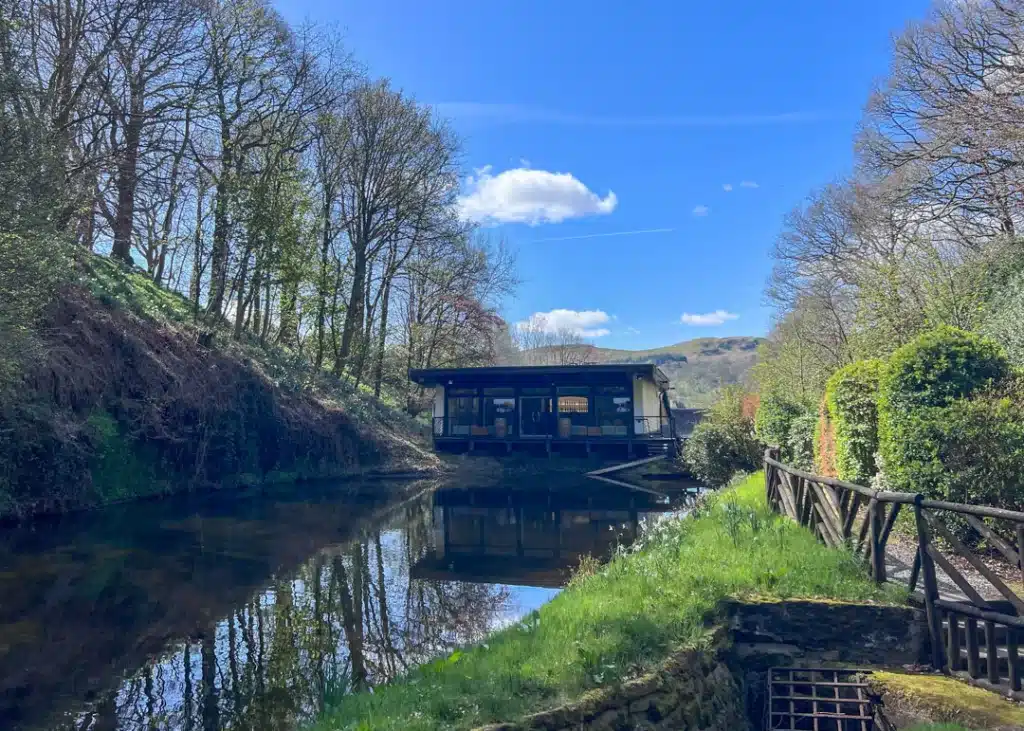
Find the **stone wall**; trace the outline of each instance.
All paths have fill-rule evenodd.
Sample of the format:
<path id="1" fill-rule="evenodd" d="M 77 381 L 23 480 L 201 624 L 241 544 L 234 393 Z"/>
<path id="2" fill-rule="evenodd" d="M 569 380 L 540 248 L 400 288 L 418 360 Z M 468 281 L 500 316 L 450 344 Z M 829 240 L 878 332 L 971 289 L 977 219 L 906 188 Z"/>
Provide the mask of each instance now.
<path id="1" fill-rule="evenodd" d="M 835 602 L 824 600 L 749 601 L 729 600 L 723 606 L 735 658 L 745 667 L 846 663 L 856 665 L 902 665 L 928 662 L 928 637 L 925 612 L 918 608 Z"/>
<path id="2" fill-rule="evenodd" d="M 657 671 L 615 687 L 599 689 L 588 694 L 577 702 L 525 717 L 516 722 L 488 725 L 476 731 L 568 731 L 584 728 L 593 731 L 652 731 L 656 729 L 691 729 L 695 731 L 742 731 L 750 728 L 744 710 L 741 691 L 717 648 L 708 651 L 690 650 L 674 653 Z"/>
<path id="3" fill-rule="evenodd" d="M 752 601 L 729 600 L 723 603 L 714 621 L 722 621 L 708 650 L 683 650 L 672 655 L 657 671 L 618 686 L 594 690 L 576 702 L 514 721 L 481 727 L 475 731 L 645 731 L 677 729 L 700 731 L 741 731 L 764 718 L 768 669 L 781 666 L 881 665 L 894 666 L 926 662 L 928 649 L 924 611 L 915 608 L 831 602 L 822 600 Z"/>

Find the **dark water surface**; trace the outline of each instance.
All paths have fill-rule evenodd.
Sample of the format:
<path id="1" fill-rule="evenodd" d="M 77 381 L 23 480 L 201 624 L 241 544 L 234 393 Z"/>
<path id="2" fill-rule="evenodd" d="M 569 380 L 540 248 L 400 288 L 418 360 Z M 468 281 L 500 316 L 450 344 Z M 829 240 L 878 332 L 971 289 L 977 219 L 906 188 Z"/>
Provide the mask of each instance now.
<path id="1" fill-rule="evenodd" d="M 484 488 L 374 482 L 174 498 L 0 531 L 0 729 L 291 729 L 317 714 L 329 697 L 345 692 L 355 682 L 380 683 L 521 618 L 554 596 L 582 555 L 608 556 L 617 544 L 629 543 L 649 516 L 672 508 L 656 495 L 586 480 L 560 477 Z"/>

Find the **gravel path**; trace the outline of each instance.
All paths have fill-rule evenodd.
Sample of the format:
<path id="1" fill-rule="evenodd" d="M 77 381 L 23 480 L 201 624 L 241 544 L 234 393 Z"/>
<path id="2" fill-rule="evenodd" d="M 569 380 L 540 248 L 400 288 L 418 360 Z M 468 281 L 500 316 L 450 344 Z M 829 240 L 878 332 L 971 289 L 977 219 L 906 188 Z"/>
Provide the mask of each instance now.
<path id="1" fill-rule="evenodd" d="M 907 586 L 909 581 L 917 545 L 916 540 L 895 533 L 889 537 L 886 553 L 887 576 L 889 581 Z M 942 553 L 984 599 L 1004 599 L 998 590 L 972 566 L 965 560 L 948 551 Z M 995 573 L 1018 595 L 1022 595 L 1021 576 L 1017 569 L 1004 560 L 991 558 L 981 557 L 987 567 Z M 936 575 L 940 596 L 945 599 L 970 603 L 968 598 L 952 579 L 937 565 Z M 917 590 L 923 590 L 923 582 L 919 576 Z"/>

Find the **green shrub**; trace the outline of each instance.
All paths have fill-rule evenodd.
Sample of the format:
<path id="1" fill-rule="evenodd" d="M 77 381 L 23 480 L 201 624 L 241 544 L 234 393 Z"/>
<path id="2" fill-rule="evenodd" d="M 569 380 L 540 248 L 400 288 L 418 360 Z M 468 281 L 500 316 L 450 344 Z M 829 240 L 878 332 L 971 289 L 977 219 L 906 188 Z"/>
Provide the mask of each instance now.
<path id="1" fill-rule="evenodd" d="M 813 412 L 803 412 L 790 421 L 786 442 L 786 447 L 789 463 L 800 469 L 811 471 L 814 467 L 814 448 L 815 432 L 818 419 Z"/>
<path id="2" fill-rule="evenodd" d="M 1009 363 L 997 344 L 983 337 L 946 327 L 925 334 L 896 351 L 881 379 L 879 401 L 879 450 L 885 466 L 885 480 L 892 490 L 922 493 L 933 498 L 1017 508 L 1020 504 L 1019 494 L 1020 475 L 1024 473 L 1024 421 L 1021 417 L 1022 389 L 1008 377 Z"/>
<path id="3" fill-rule="evenodd" d="M 802 410 L 800 406 L 775 393 L 769 393 L 761 397 L 756 413 L 754 425 L 756 436 L 766 445 L 785 447 L 787 445 L 791 421 L 801 414 Z"/>
<path id="4" fill-rule="evenodd" d="M 1011 398 L 986 395 L 972 400 L 962 399 L 945 406 L 920 407 L 893 421 L 888 452 L 894 456 L 885 458 L 887 482 L 894 490 L 921 493 L 936 499 L 1020 509 L 1022 505 L 1021 477 L 1024 473 L 1024 423 L 1021 419 L 1019 402 Z"/>
<path id="5" fill-rule="evenodd" d="M 754 436 L 752 422 L 748 419 L 740 418 L 725 420 L 716 419 L 712 417 L 699 423 L 687 441 L 684 451 L 684 460 L 693 476 L 710 487 L 719 487 L 728 483 L 736 472 L 757 470 L 761 463 L 761 445 Z"/>
<path id="6" fill-rule="evenodd" d="M 857 362 L 839 369 L 826 383 L 825 399 L 829 420 L 834 430 L 835 440 L 835 460 L 836 472 L 841 479 L 860 484 L 867 484 L 877 471 L 875 455 L 878 450 L 878 418 L 877 407 L 879 382 L 884 366 L 883 361 L 877 359 Z"/>
<path id="7" fill-rule="evenodd" d="M 919 406 L 940 406 L 981 391 L 1004 379 L 1010 372 L 1009 360 L 996 342 L 988 338 L 952 327 L 942 326 L 919 336 L 894 352 L 880 381 L 880 410 L 892 413 Z"/>

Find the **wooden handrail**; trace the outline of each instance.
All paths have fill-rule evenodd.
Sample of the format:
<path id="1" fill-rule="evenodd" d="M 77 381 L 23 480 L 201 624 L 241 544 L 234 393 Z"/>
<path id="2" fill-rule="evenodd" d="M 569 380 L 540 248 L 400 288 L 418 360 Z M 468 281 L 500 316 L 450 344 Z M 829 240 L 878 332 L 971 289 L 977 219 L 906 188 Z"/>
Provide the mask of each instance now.
<path id="1" fill-rule="evenodd" d="M 971 505 L 925 498 L 922 494 L 879 490 L 799 470 L 778 460 L 778 448 L 770 448 L 764 453 L 766 497 L 771 508 L 813 531 L 827 546 L 849 545 L 866 560 L 872 577 L 878 584 L 886 581 L 885 553 L 888 539 L 902 505 L 913 505 L 917 536 L 917 550 L 911 574 L 911 592 L 922 575 L 925 587 L 924 596 L 933 666 L 946 672 L 962 669 L 962 640 L 966 642 L 967 673 L 978 679 L 983 663 L 989 682 L 997 684 L 1005 679 L 1013 692 L 1020 691 L 1024 682 L 1024 668 L 1018 667 L 1018 632 L 1024 632 L 1024 600 L 1013 591 L 930 512 L 944 511 L 961 515 L 1024 573 L 1024 512 L 981 505 Z M 932 530 L 995 587 L 1020 616 L 1001 612 L 993 607 L 931 541 Z M 939 598 L 936 564 L 966 593 L 970 603 Z M 1003 676 L 994 650 L 996 625 L 1005 627 L 1009 677 Z M 1016 547 L 980 521 L 982 517 L 1013 522 L 1017 541 Z M 980 654 L 978 638 L 979 621 L 984 623 L 985 655 Z"/>

